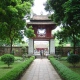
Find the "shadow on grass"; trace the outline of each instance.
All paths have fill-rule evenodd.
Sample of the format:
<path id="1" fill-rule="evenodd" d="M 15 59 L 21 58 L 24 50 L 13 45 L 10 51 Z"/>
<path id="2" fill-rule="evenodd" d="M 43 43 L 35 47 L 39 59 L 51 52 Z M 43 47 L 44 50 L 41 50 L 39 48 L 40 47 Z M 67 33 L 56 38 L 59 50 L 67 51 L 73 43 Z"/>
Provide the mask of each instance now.
<path id="1" fill-rule="evenodd" d="M 4 66 L 6 67 L 0 67 L 0 69 L 11 69 L 13 67 L 8 67 Z"/>
<path id="2" fill-rule="evenodd" d="M 69 66 L 69 68 L 80 68 L 80 66 Z"/>

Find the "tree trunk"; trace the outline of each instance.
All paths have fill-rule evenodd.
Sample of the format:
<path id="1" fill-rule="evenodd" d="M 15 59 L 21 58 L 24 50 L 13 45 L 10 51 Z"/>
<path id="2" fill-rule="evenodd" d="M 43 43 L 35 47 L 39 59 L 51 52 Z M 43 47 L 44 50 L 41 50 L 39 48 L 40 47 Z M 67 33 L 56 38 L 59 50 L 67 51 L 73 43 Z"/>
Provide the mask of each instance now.
<path id="1" fill-rule="evenodd" d="M 73 52 L 75 55 L 75 42 L 73 48 Z"/>
<path id="2" fill-rule="evenodd" d="M 73 52 L 75 55 L 75 51 L 76 45 L 75 36 L 73 32 Z"/>
<path id="3" fill-rule="evenodd" d="M 11 41 L 10 46 L 10 53 L 12 53 L 12 47 L 13 41 L 14 40 L 10 39 L 10 43 Z"/>

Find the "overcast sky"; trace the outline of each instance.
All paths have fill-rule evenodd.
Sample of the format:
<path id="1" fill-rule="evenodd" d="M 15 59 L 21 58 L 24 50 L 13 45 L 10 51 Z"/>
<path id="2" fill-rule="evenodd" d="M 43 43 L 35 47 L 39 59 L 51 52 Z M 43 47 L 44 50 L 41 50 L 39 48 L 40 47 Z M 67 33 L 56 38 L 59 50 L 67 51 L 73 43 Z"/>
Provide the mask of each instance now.
<path id="1" fill-rule="evenodd" d="M 42 5 L 48 0 L 34 0 L 34 6 L 32 8 L 32 12 L 38 15 L 40 15 L 42 12 L 45 16 L 48 12 L 46 12 L 44 8 L 46 8 Z"/>

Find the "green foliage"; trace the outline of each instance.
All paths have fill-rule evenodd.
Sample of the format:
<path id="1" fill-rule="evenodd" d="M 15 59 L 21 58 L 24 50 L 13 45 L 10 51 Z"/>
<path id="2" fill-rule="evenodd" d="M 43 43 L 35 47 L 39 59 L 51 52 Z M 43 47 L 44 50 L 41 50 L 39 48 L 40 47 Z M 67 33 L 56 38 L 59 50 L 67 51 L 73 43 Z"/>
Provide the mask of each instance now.
<path id="1" fill-rule="evenodd" d="M 29 16 L 32 4 L 33 0 L 31 1 L 32 0 L 25 1 L 27 0 L 5 0 L 7 1 L 3 0 L 2 1 L 0 0 L 0 33 L 1 31 L 0 36 L 1 36 L 0 39 L 5 41 L 10 44 L 11 48 L 10 53 L 12 51 L 12 47 L 13 41 L 14 41 L 18 39 L 20 40 L 18 41 L 21 41 L 23 37 L 23 31 L 21 30 L 24 30 L 24 26 L 26 26 L 26 21 L 24 19 L 25 15 L 27 19 L 29 17 L 31 16 Z"/>
<path id="2" fill-rule="evenodd" d="M 53 57 L 54 56 L 50 55 L 49 54 L 48 59 L 53 58 Z"/>
<path id="3" fill-rule="evenodd" d="M 77 26 L 77 29 L 80 25 L 80 12 L 79 14 L 80 8 L 80 4 L 79 6 L 80 1 L 78 0 L 69 0 L 67 1 L 62 5 L 64 9 L 64 15 L 65 13 L 64 22 L 66 22 L 67 24 L 74 25 L 72 26 L 76 28 Z"/>
<path id="4" fill-rule="evenodd" d="M 56 46 L 56 55 L 62 55 L 63 54 L 63 50 L 62 46 L 58 46 L 57 48 Z"/>
<path id="5" fill-rule="evenodd" d="M 64 42 L 68 42 L 69 41 L 68 36 L 70 38 L 69 30 L 61 27 L 61 29 L 62 30 L 58 31 L 54 34 L 57 39 L 59 40 L 59 44 L 63 44 Z M 66 34 L 67 33 L 69 34 Z"/>
<path id="6" fill-rule="evenodd" d="M 65 26 L 70 26 L 74 24 L 78 24 L 74 26 L 80 26 L 80 13 L 79 15 L 80 8 L 80 4 L 79 6 L 80 1 L 78 0 L 47 0 L 45 8 L 48 12 L 49 11 L 52 9 L 54 11 L 54 15 L 53 13 L 51 17 L 52 19 L 53 20 L 59 24 L 59 25 L 62 24 Z M 51 8 L 51 9 L 50 10 L 50 8 Z"/>
<path id="7" fill-rule="evenodd" d="M 54 11 L 54 14 L 51 15 L 51 19 L 57 23 L 59 25 L 63 24 L 62 25 L 62 28 L 63 26 L 62 31 L 58 31 L 56 35 L 57 37 L 60 41 L 60 43 L 64 43 L 66 41 L 70 41 L 72 44 L 73 42 L 74 52 L 75 50 L 76 45 L 80 42 L 80 27 L 79 29 L 80 25 L 80 12 L 79 14 L 80 10 L 80 3 L 79 5 L 80 1 L 80 0 L 47 0 L 47 2 Z M 47 8 L 47 5 L 46 6 Z"/>
<path id="8" fill-rule="evenodd" d="M 21 76 L 23 72 L 27 69 L 34 59 L 33 55 L 32 57 L 31 57 L 26 61 L 25 61 L 12 70 L 9 72 L 4 76 L 0 79 L 1 80 L 18 80 Z"/>
<path id="9" fill-rule="evenodd" d="M 14 56 L 10 54 L 5 54 L 1 56 L 1 61 L 2 61 L 6 64 L 8 65 L 9 68 L 9 64 L 10 66 L 14 61 Z"/>
<path id="10" fill-rule="evenodd" d="M 79 45 L 80 40 L 79 36 L 80 34 L 77 33 L 77 29 L 76 29 L 69 27 L 65 27 L 61 28 L 61 31 L 58 31 L 54 34 L 57 39 L 58 39 L 60 44 L 63 44 L 65 42 L 70 42 L 71 43 L 73 47 L 73 51 L 75 52 L 75 48 L 77 45 L 78 43 Z"/>
<path id="11" fill-rule="evenodd" d="M 64 17 L 64 10 L 62 6 L 62 4 L 64 4 L 67 0 L 47 0 L 47 3 L 48 5 L 46 5 L 46 9 L 48 5 L 51 5 L 49 7 L 51 7 L 51 8 L 54 11 L 54 14 L 52 14 L 51 18 L 53 21 L 57 22 L 58 25 L 61 24 L 61 23 Z M 47 9 L 47 11 L 50 11 Z M 49 9 L 50 9 L 50 8 Z"/>
<path id="12" fill-rule="evenodd" d="M 67 61 L 73 65 L 75 67 L 78 62 L 79 64 L 80 58 L 80 56 L 76 54 L 70 54 L 67 59 Z"/>
<path id="13" fill-rule="evenodd" d="M 45 8 L 46 11 L 52 12 L 53 10 L 49 2 L 49 0 L 47 0 L 47 2 L 43 5 L 47 6 Z"/>
<path id="14" fill-rule="evenodd" d="M 25 36 L 27 36 L 29 38 L 34 38 L 36 35 L 34 33 L 33 27 L 31 25 L 29 28 L 25 29 Z"/>
<path id="15" fill-rule="evenodd" d="M 50 61 L 54 67 L 55 67 L 57 71 L 61 76 L 63 80 L 80 80 L 80 75 L 76 73 L 61 63 L 57 60 L 53 59 L 55 58 L 50 58 Z"/>
<path id="16" fill-rule="evenodd" d="M 24 55 L 26 51 L 26 47 L 24 45 L 22 48 L 23 53 Z"/>

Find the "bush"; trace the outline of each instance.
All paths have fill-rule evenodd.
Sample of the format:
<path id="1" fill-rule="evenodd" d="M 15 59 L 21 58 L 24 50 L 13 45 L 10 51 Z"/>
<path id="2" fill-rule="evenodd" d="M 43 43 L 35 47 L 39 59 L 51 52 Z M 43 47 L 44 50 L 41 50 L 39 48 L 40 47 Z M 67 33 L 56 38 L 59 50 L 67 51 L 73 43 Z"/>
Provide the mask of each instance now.
<path id="1" fill-rule="evenodd" d="M 55 56 L 49 55 L 48 58 L 49 59 L 54 57 Z"/>
<path id="2" fill-rule="evenodd" d="M 9 64 L 10 66 L 14 61 L 14 56 L 10 54 L 5 54 L 1 56 L 1 61 L 2 61 L 6 64 L 8 65 L 9 68 Z"/>
<path id="3" fill-rule="evenodd" d="M 6 74 L 6 75 L 1 78 L 0 79 L 1 80 L 19 80 L 19 79 L 23 73 L 29 66 L 31 64 L 35 57 L 30 57 L 28 60 L 24 61 L 22 62 L 24 63 L 22 63 L 12 70 Z"/>
<path id="4" fill-rule="evenodd" d="M 80 75 L 76 73 L 61 63 L 57 60 L 54 59 L 56 58 L 50 58 L 50 61 L 57 71 L 61 76 L 63 79 L 64 80 L 80 80 Z"/>
<path id="5" fill-rule="evenodd" d="M 68 56 L 67 61 L 73 65 L 75 67 L 78 62 L 79 64 L 80 58 L 80 56 L 76 54 L 70 54 L 72 55 Z"/>

